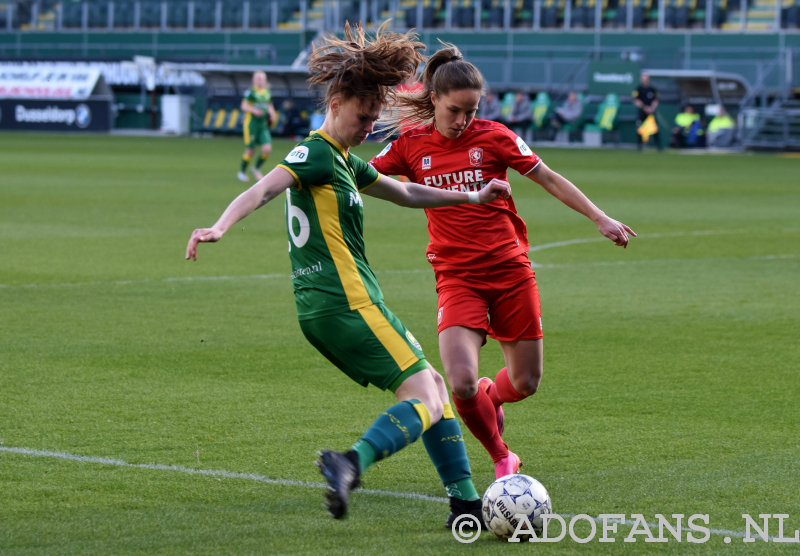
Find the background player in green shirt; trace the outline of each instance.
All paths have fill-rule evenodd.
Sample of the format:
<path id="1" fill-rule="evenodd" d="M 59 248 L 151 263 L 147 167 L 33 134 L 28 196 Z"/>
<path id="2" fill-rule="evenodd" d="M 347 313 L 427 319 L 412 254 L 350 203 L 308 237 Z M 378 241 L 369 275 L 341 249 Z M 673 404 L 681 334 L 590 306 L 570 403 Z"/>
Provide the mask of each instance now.
<path id="1" fill-rule="evenodd" d="M 243 135 L 246 148 L 242 158 L 240 170 L 237 175 L 238 179 L 244 182 L 248 181 L 246 169 L 254 154 L 256 145 L 261 144 L 261 153 L 251 170 L 256 179 L 261 179 L 263 175 L 260 170 L 261 165 L 268 159 L 272 149 L 272 140 L 270 132 L 270 122 L 275 121 L 275 113 L 266 73 L 262 71 L 258 71 L 253 74 L 252 83 L 253 87 L 246 92 L 240 106 L 245 115 L 243 123 Z"/>
<path id="2" fill-rule="evenodd" d="M 277 168 L 233 201 L 213 227 L 194 231 L 187 247 L 186 258 L 196 259 L 198 242 L 217 242 L 232 225 L 282 193 L 287 191 L 287 225 L 293 281 L 301 328 L 305 336 L 325 357 L 357 383 L 391 390 L 399 402 L 388 408 L 347 452 L 321 451 L 318 464 L 329 486 L 327 507 L 334 518 L 345 516 L 351 490 L 360 484 L 360 477 L 373 462 L 389 456 L 421 438 L 450 498 L 451 511 L 446 522 L 448 529 L 459 515 L 470 513 L 481 520 L 481 500 L 474 486 L 459 424 L 453 413 L 443 378 L 425 361 L 421 346 L 385 305 L 376 279 L 365 258 L 361 192 L 411 208 L 428 208 L 486 202 L 511 194 L 507 182 L 492 180 L 479 192 L 446 191 L 384 177 L 348 150 L 364 142 L 393 93 L 392 88 L 414 74 L 424 57 L 417 51 L 425 47 L 411 34 L 388 33 L 382 25 L 373 41 L 366 40 L 363 29 L 345 26 L 346 40 L 329 38 L 309 56 L 310 83 L 326 86 L 326 116 L 322 127 L 298 145 Z"/>

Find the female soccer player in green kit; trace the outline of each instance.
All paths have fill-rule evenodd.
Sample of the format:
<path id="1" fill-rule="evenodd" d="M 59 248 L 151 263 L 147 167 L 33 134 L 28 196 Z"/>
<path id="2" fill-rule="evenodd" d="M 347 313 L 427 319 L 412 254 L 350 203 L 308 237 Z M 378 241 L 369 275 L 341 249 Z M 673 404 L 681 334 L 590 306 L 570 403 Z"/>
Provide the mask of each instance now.
<path id="1" fill-rule="evenodd" d="M 348 452 L 323 451 L 318 464 L 328 484 L 327 507 L 334 518 L 345 516 L 351 490 L 360 485 L 360 477 L 373 462 L 387 457 L 421 438 L 450 498 L 451 512 L 445 524 L 449 529 L 457 516 L 469 513 L 480 519 L 480 498 L 474 487 L 459 424 L 454 415 L 443 379 L 427 362 L 417 340 L 384 304 L 382 292 L 366 258 L 363 237 L 363 193 L 406 207 L 421 208 L 487 203 L 511 193 L 507 181 L 493 180 L 480 192 L 445 191 L 412 183 L 403 183 L 382 175 L 349 151 L 372 132 L 385 104 L 394 97 L 392 88 L 413 75 L 424 58 L 419 51 L 425 47 L 414 35 L 387 32 L 382 25 L 373 40 L 367 40 L 362 28 L 345 26 L 346 41 L 328 37 L 309 57 L 310 83 L 326 86 L 326 115 L 322 127 L 296 146 L 282 162 L 265 177 L 233 201 L 213 227 L 193 231 L 185 256 L 196 260 L 198 242 L 217 242 L 232 225 L 285 191 L 288 234 L 293 283 L 301 330 L 312 345 L 349 377 L 363 386 L 371 385 L 394 392 L 398 402 L 384 411 Z"/>
<path id="2" fill-rule="evenodd" d="M 243 133 L 245 148 L 240 169 L 237 175 L 238 179 L 243 182 L 248 181 L 246 170 L 255 152 L 256 145 L 260 145 L 261 149 L 259 158 L 250 170 L 257 179 L 261 179 L 263 175 L 260 169 L 261 165 L 267 160 L 272 150 L 272 140 L 269 128 L 271 122 L 275 120 L 275 111 L 272 102 L 272 96 L 265 71 L 258 71 L 253 74 L 252 81 L 253 87 L 246 92 L 240 106 L 245 115 L 243 123 Z"/>

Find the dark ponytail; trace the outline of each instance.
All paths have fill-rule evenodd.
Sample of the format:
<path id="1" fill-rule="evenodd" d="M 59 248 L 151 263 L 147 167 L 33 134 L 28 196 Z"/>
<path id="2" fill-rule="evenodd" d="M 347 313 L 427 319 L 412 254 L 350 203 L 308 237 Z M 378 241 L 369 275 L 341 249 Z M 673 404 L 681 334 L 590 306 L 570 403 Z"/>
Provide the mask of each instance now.
<path id="1" fill-rule="evenodd" d="M 445 95 L 455 90 L 479 90 L 482 97 L 485 93 L 485 86 L 482 74 L 473 64 L 466 62 L 458 48 L 452 44 L 439 41 L 444 47 L 428 58 L 422 77 L 424 90 L 418 93 L 396 93 L 396 101 L 391 112 L 381 120 L 385 126 L 384 132 L 387 136 L 395 134 L 402 128 L 425 125 L 434 119 L 435 109 L 430 97 L 431 92 L 436 92 L 437 96 Z"/>

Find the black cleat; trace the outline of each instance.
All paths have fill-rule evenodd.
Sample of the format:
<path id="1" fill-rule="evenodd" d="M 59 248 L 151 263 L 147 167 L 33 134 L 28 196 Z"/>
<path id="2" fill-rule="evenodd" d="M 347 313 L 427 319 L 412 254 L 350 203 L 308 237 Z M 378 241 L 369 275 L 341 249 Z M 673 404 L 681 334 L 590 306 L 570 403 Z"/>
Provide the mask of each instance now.
<path id="1" fill-rule="evenodd" d="M 326 494 L 327 502 L 325 506 L 333 518 L 340 519 L 345 516 L 351 491 L 361 484 L 358 457 L 354 450 L 347 453 L 326 450 L 318 453 L 321 459 L 315 463 L 319 468 L 328 485 Z"/>
<path id="2" fill-rule="evenodd" d="M 482 528 L 486 528 L 482 515 L 482 503 L 481 499 L 472 501 L 468 501 L 452 497 L 449 497 L 450 507 L 451 510 L 444 526 L 451 531 L 454 523 L 461 515 L 468 514 L 477 519 L 477 522 L 471 519 L 466 519 L 459 522 L 459 527 L 463 527 L 468 530 L 476 530 L 478 522 Z"/>

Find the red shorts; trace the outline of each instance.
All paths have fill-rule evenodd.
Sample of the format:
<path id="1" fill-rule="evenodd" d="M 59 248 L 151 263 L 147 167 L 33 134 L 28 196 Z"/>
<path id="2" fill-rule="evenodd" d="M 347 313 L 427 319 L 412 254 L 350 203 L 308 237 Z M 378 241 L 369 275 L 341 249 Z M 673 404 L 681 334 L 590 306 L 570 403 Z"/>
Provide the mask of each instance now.
<path id="1" fill-rule="evenodd" d="M 436 271 L 438 302 L 438 333 L 453 325 L 485 330 L 489 336 L 499 341 L 533 340 L 542 338 L 541 313 L 539 295 L 534 272 L 531 268 L 528 256 L 524 254 L 489 268 L 459 271 Z"/>

